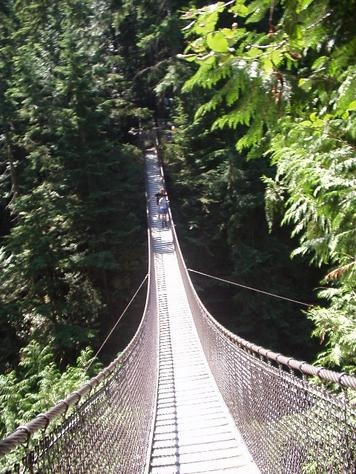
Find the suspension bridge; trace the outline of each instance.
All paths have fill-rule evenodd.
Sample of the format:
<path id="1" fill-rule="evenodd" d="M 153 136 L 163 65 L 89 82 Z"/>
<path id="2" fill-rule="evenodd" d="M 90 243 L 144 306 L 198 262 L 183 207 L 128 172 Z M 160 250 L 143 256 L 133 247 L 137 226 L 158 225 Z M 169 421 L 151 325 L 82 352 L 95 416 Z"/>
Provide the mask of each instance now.
<path id="1" fill-rule="evenodd" d="M 0 456 L 8 462 L 4 472 L 103 474 L 111 473 L 138 474 L 196 474 L 200 473 L 273 474 L 321 473 L 350 474 L 356 472 L 356 415 L 353 403 L 356 397 L 356 378 L 298 361 L 255 345 L 229 332 L 210 315 L 195 292 L 182 256 L 171 216 L 169 227 L 162 227 L 158 218 L 156 202 L 153 197 L 164 181 L 156 150 L 146 150 L 146 185 L 148 208 L 148 266 L 146 303 L 140 326 L 126 349 L 107 367 L 95 377 L 47 411 L 0 441 Z"/>

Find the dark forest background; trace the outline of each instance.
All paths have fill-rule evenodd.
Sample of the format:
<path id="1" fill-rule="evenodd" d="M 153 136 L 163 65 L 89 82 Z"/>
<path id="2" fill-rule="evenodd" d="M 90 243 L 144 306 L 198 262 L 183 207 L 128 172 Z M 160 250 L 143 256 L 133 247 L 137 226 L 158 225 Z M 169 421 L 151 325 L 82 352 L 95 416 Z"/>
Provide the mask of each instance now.
<path id="1" fill-rule="evenodd" d="M 353 288 L 352 199 L 348 193 L 354 162 L 345 151 L 341 164 L 336 143 L 343 140 L 347 147 L 355 147 L 354 103 L 349 98 L 356 80 L 351 58 L 356 47 L 349 16 L 353 2 L 303 2 L 286 1 L 276 7 L 275 18 L 293 39 L 295 25 L 307 26 L 303 10 L 322 6 L 336 20 L 332 25 L 324 21 L 323 32 L 314 29 L 315 39 L 293 51 L 292 65 L 274 59 L 296 93 L 286 92 L 285 107 L 278 106 L 283 94 L 276 64 L 271 70 L 272 82 L 257 85 L 233 76 L 232 67 L 219 77 L 212 64 L 204 64 L 203 54 L 236 54 L 225 48 L 225 40 L 234 41 L 231 15 L 243 22 L 259 6 L 262 14 L 250 21 L 252 33 L 267 36 L 270 1 L 236 2 L 252 10 L 220 11 L 210 19 L 203 2 L 157 0 L 3 0 L 0 5 L 0 384 L 1 436 L 46 408 L 107 363 L 126 345 L 141 319 L 144 290 L 87 375 L 85 368 L 147 272 L 143 152 L 138 139 L 138 129 L 159 126 L 167 184 L 173 214 L 188 267 L 317 306 L 318 310 L 307 317 L 302 306 L 222 284 L 200 276 L 191 276 L 202 300 L 217 319 L 240 336 L 284 354 L 309 361 L 319 360 L 334 368 L 353 370 L 355 349 Z M 328 113 L 339 133 L 331 144 L 324 139 L 323 152 L 336 158 L 319 165 L 331 176 L 316 210 L 324 214 L 311 215 L 311 207 L 294 208 L 295 215 L 286 217 L 296 192 L 281 170 L 282 162 L 274 158 L 281 117 L 290 115 L 288 108 L 294 106 L 300 120 L 315 113 L 314 120 L 324 120 L 326 103 L 335 104 L 336 93 L 348 96 Z M 218 101 L 233 88 L 234 80 L 240 80 L 240 88 L 252 101 L 254 90 L 270 98 L 272 106 L 255 100 L 250 115 L 262 122 L 263 137 L 247 138 L 247 146 L 236 146 L 236 141 L 246 136 L 251 121 L 239 118 L 227 127 L 212 127 L 212 123 L 228 113 L 235 100 Z M 316 239 L 328 231 L 348 236 L 325 243 L 321 257 L 317 241 L 291 258 L 291 253 L 303 243 Z M 311 171 L 300 186 L 312 196 L 320 179 Z M 329 43 L 334 64 L 319 59 L 320 76 L 315 63 Z M 303 155 L 297 151 L 289 157 L 291 165 L 304 169 Z M 193 32 L 182 29 L 195 20 L 211 26 L 196 28 Z M 271 199 L 279 193 L 285 197 L 276 203 L 271 229 Z M 325 275 L 330 275 L 323 293 L 319 299 L 316 291 Z M 277 109 L 268 120 L 262 117 L 263 106 Z M 303 149 L 297 138 L 290 145 L 278 142 L 289 154 L 293 144 Z M 338 163 L 340 172 L 335 183 L 332 168 Z M 195 11 L 184 18 L 183 13 L 195 6 Z M 215 33 L 224 27 L 224 38 Z M 324 230 L 316 229 L 323 218 Z M 302 75 L 308 86 L 297 81 Z"/>

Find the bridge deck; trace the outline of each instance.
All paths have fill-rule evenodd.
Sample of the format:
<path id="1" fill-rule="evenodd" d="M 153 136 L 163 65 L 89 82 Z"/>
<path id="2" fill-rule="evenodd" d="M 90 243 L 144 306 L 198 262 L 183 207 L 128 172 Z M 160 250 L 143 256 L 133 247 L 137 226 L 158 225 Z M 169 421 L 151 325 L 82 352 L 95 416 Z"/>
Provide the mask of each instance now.
<path id="1" fill-rule="evenodd" d="M 162 185 L 161 177 L 156 154 L 150 151 L 146 156 L 147 164 L 151 228 L 156 276 L 160 326 L 159 365 L 159 379 L 157 401 L 157 409 L 153 436 L 151 457 L 149 470 L 150 474 L 231 473 L 243 474 L 259 472 L 234 424 L 210 371 L 200 344 L 184 289 L 175 252 L 171 230 L 162 228 L 158 218 L 154 195 Z"/>

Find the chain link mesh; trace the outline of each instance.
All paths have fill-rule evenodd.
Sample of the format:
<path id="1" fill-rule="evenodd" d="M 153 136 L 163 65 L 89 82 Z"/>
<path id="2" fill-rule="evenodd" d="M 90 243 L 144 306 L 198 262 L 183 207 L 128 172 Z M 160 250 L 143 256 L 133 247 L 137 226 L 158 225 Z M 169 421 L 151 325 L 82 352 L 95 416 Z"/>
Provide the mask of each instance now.
<path id="1" fill-rule="evenodd" d="M 115 368 L 96 388 L 86 400 L 70 409 L 71 413 L 54 429 L 37 442 L 31 439 L 29 446 L 25 448 L 26 454 L 21 463 L 6 472 L 56 474 L 65 473 L 85 474 L 122 473 L 129 474 L 143 472 L 150 443 L 150 431 L 156 398 L 158 338 L 156 296 L 154 272 L 152 267 L 145 312 L 141 324 L 135 336 L 127 348 L 114 362 Z M 79 389 L 77 399 L 81 397 Z"/>
<path id="2" fill-rule="evenodd" d="M 221 326 L 208 312 L 199 299 L 192 285 L 175 235 L 178 258 L 188 298 L 202 345 L 210 367 L 225 401 L 255 461 L 262 473 L 279 474 L 294 474 L 298 473 L 319 474 L 353 474 L 356 470 L 356 412 L 348 397 L 356 395 L 354 390 L 345 388 L 338 383 L 335 391 L 325 386 L 320 380 L 309 381 L 303 372 L 303 366 L 310 365 L 280 356 L 285 360 L 293 362 L 295 366 L 302 368 L 299 373 L 275 361 L 279 357 L 268 358 L 269 352 L 234 335 Z M 356 388 L 356 378 L 346 377 L 350 386 Z M 342 380 L 342 374 L 338 374 L 337 380 Z M 323 371 L 328 374 L 336 374 L 329 371 Z M 262 349 L 263 355 L 257 352 Z"/>
<path id="3" fill-rule="evenodd" d="M 355 473 L 356 427 L 356 413 L 348 397 L 355 397 L 356 379 L 302 363 L 268 351 L 233 335 L 214 320 L 201 303 L 192 285 L 172 226 L 178 260 L 189 302 L 204 351 L 212 372 L 225 401 L 254 459 L 262 473 L 271 474 L 351 474 Z M 92 394 L 72 409 L 71 413 L 52 431 L 39 437 L 39 441 L 31 441 L 29 447 L 21 448 L 27 453 L 22 462 L 15 468 L 16 472 L 46 473 L 105 474 L 115 473 L 134 474 L 144 471 L 149 464 L 147 456 L 150 451 L 151 429 L 157 390 L 158 329 L 156 284 L 153 265 L 151 265 L 147 301 L 143 319 L 135 336 L 123 353 L 98 376 L 47 412 L 18 430 L 0 443 L 0 454 L 7 453 L 15 446 L 19 446 L 34 432 L 46 426 L 51 419 L 64 412 L 90 390 Z M 340 389 L 338 394 L 321 383 L 322 375 Z M 306 374 L 319 376 L 317 384 L 308 380 Z M 151 248 L 149 254 L 152 262 Z"/>

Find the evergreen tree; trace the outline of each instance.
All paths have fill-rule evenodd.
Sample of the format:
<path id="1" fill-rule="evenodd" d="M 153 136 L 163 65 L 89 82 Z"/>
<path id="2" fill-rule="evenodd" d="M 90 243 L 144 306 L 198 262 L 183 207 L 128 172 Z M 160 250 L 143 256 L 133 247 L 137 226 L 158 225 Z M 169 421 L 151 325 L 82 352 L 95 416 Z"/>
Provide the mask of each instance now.
<path id="1" fill-rule="evenodd" d="M 171 192 L 174 215 L 185 258 L 189 267 L 301 301 L 313 302 L 312 288 L 317 284 L 320 274 L 309 270 L 305 259 L 298 257 L 292 263 L 289 258 L 293 243 L 283 229 L 276 230 L 273 235 L 269 234 L 264 214 L 264 187 L 260 177 L 265 174 L 273 176 L 273 169 L 266 159 L 248 161 L 234 149 L 234 133 L 229 130 L 210 132 L 205 117 L 194 120 L 192 97 L 187 94 L 174 99 L 174 113 L 172 117 L 175 128 L 173 142 L 164 144 L 164 156 L 169 178 L 169 188 Z M 244 290 L 226 286 L 193 274 L 192 278 L 205 303 L 215 317 L 232 331 L 247 339 L 279 352 L 311 361 L 316 352 L 316 342 L 310 339 L 312 325 L 301 314 L 301 306 Z M 202 103 L 197 93 L 193 100 Z"/>
<path id="2" fill-rule="evenodd" d="M 219 108 L 219 116 L 214 122 L 213 128 L 229 127 L 237 130 L 237 151 L 248 150 L 248 157 L 269 156 L 277 169 L 275 178 L 267 177 L 267 215 L 270 219 L 274 210 L 283 209 L 283 222 L 293 226 L 293 235 L 299 236 L 300 244 L 293 254 L 306 254 L 318 265 L 333 265 L 326 278 L 333 286 L 321 295 L 331 299 L 330 309 L 314 308 L 308 315 L 316 324 L 315 333 L 328 341 L 326 350 L 318 361 L 349 370 L 355 370 L 355 330 L 354 243 L 355 235 L 353 181 L 355 134 L 355 68 L 354 64 L 355 44 L 351 15 L 356 2 L 330 2 L 326 0 L 270 2 L 240 0 L 226 3 L 220 2 L 191 11 L 184 16 L 190 22 L 187 29 L 191 39 L 185 58 L 196 63 L 199 68 L 186 84 L 186 91 L 198 86 L 213 90 L 210 99 L 198 109 L 197 116 L 207 116 Z"/>
<path id="3" fill-rule="evenodd" d="M 80 350 L 100 328 L 105 333 L 115 317 L 114 310 L 126 301 L 126 293 L 132 283 L 131 276 L 141 265 L 140 252 L 144 251 L 142 235 L 144 216 L 142 165 L 139 151 L 128 143 L 128 131 L 141 112 L 126 94 L 126 81 L 117 65 L 121 61 L 112 50 L 111 12 L 107 1 L 92 1 L 34 2 L 17 2 L 12 5 L 15 28 L 10 40 L 17 48 L 10 64 L 12 71 L 4 94 L 11 106 L 12 141 L 15 152 L 17 191 L 7 203 L 14 220 L 10 234 L 5 238 L 1 253 L 1 273 L 0 282 L 2 326 L 11 327 L 23 345 L 32 336 L 44 343 L 53 339 L 57 359 L 65 363 L 76 358 Z M 130 209 L 130 193 L 137 194 L 137 202 L 142 201 L 142 208 Z M 3 189 L 11 189 L 10 174 L 4 172 Z"/>

